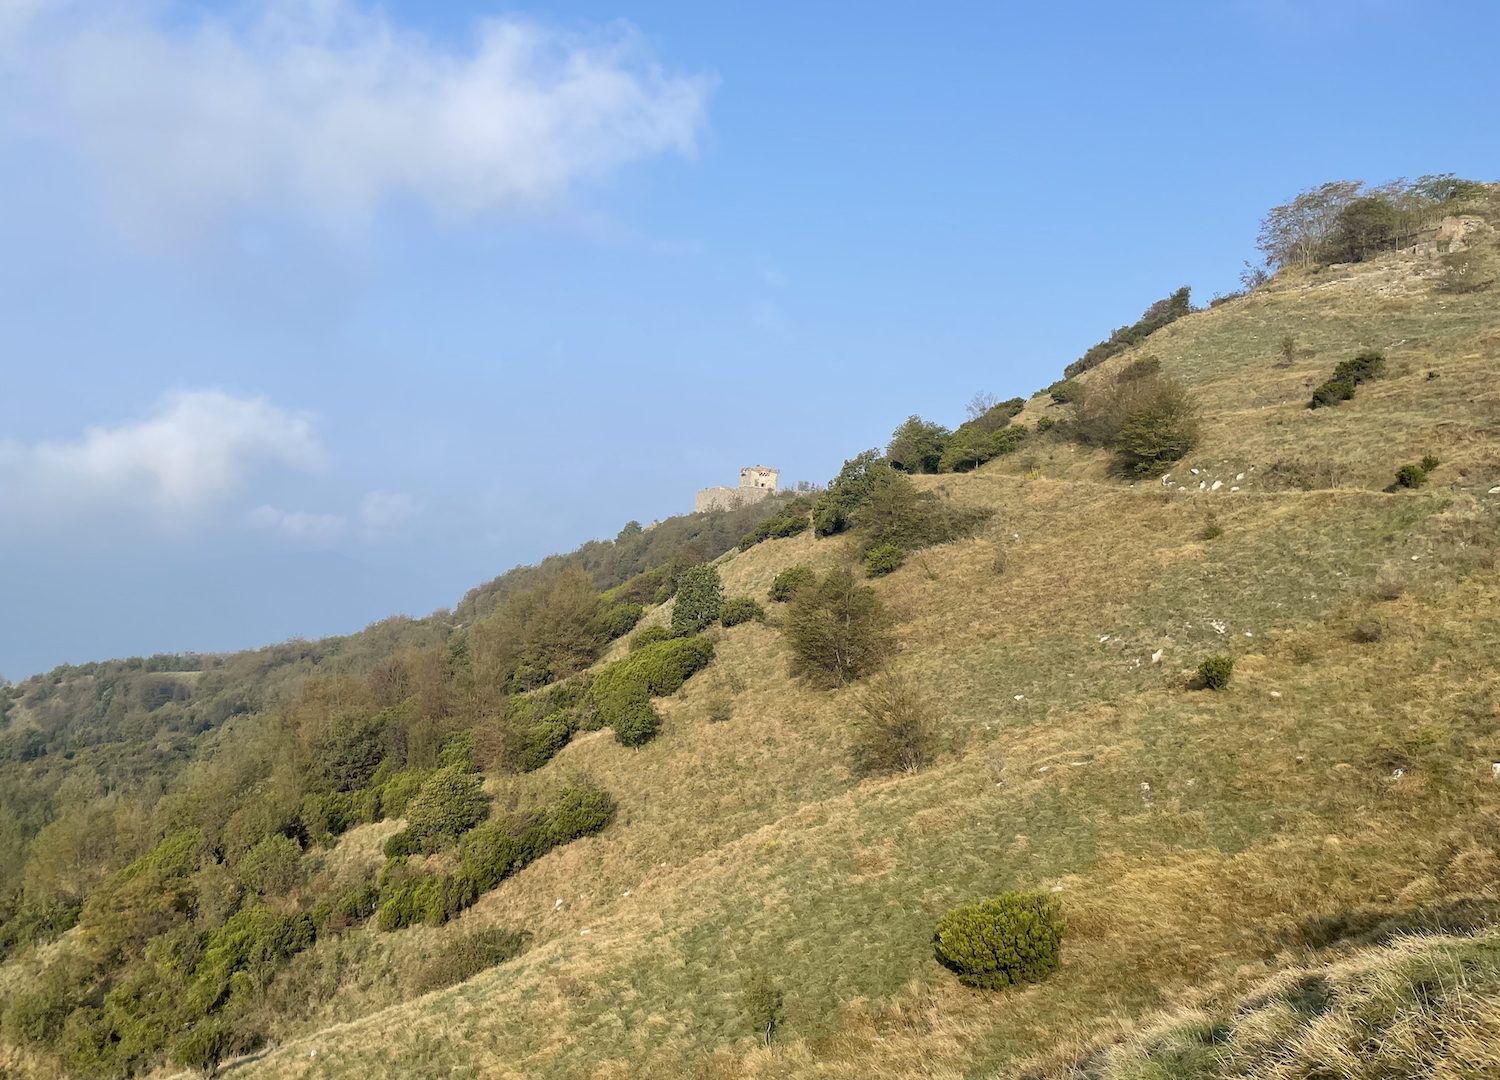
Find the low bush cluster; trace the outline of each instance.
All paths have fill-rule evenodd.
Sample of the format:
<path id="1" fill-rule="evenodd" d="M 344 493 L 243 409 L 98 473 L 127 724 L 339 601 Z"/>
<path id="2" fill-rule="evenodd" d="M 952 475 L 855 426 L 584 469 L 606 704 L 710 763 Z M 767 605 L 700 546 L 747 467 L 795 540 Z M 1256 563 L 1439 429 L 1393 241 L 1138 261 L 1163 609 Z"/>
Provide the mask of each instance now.
<path id="1" fill-rule="evenodd" d="M 811 516 L 813 501 L 806 496 L 797 496 L 789 503 L 758 524 L 755 528 L 743 536 L 738 545 L 740 550 L 744 551 L 766 540 L 785 538 L 797 535 L 812 527 Z"/>
<path id="2" fill-rule="evenodd" d="M 629 651 L 633 653 L 646 646 L 669 640 L 673 637 L 670 627 L 656 623 L 639 631 L 632 635 L 629 644 Z"/>
<path id="3" fill-rule="evenodd" d="M 1232 657 L 1225 655 L 1216 655 L 1207 658 L 1201 662 L 1197 670 L 1198 679 L 1204 687 L 1217 691 L 1227 687 L 1233 673 L 1234 661 Z"/>
<path id="4" fill-rule="evenodd" d="M 1314 409 L 1324 407 L 1335 407 L 1343 401 L 1353 399 L 1358 386 L 1383 374 L 1386 364 L 1384 354 L 1377 350 L 1369 350 L 1337 364 L 1331 378 L 1314 390 L 1308 407 Z"/>
<path id="5" fill-rule="evenodd" d="M 1086 444 L 1110 448 L 1116 452 L 1116 468 L 1125 475 L 1144 477 L 1183 457 L 1197 446 L 1200 430 L 1196 405 L 1184 387 L 1172 378 L 1162 374 L 1156 357 L 1143 357 L 1113 373 L 1096 373 L 1075 399 L 1075 418 L 1069 429 L 1070 435 Z"/>
<path id="6" fill-rule="evenodd" d="M 1408 464 L 1401 467 L 1397 470 L 1394 482 L 1388 490 L 1411 489 L 1423 486 L 1429 478 L 1429 474 L 1439 466 L 1440 462 L 1436 457 L 1426 456 L 1420 463 Z"/>
<path id="7" fill-rule="evenodd" d="M 877 482 L 892 472 L 893 468 L 877 449 L 870 449 L 845 462 L 840 472 L 814 504 L 812 518 L 815 535 L 823 537 L 843 532 L 850 524 L 853 515 L 868 499 Z"/>
<path id="8" fill-rule="evenodd" d="M 785 602 L 791 600 L 798 590 L 816 580 L 816 575 L 812 568 L 804 564 L 798 564 L 781 571 L 773 580 L 768 593 L 770 600 L 774 602 Z"/>
<path id="9" fill-rule="evenodd" d="M 417 988 L 419 992 L 427 992 L 458 984 L 520 955 L 530 941 L 531 933 L 495 927 L 476 931 L 445 943 L 434 957 L 424 966 Z"/>
<path id="10" fill-rule="evenodd" d="M 1107 340 L 1092 347 L 1079 359 L 1065 367 L 1065 377 L 1070 379 L 1092 369 L 1144 340 L 1156 331 L 1191 312 L 1190 288 L 1186 286 L 1151 305 L 1135 324 L 1115 330 Z"/>
<path id="11" fill-rule="evenodd" d="M 856 727 L 851 752 L 853 769 L 860 774 L 914 773 L 932 762 L 937 753 L 937 732 L 933 722 L 931 703 L 910 678 L 896 674 L 877 676 L 861 699 L 862 719 Z"/>
<path id="12" fill-rule="evenodd" d="M 659 720 L 649 698 L 674 693 L 690 677 L 709 663 L 714 655 L 714 643 L 703 636 L 669 639 L 645 646 L 623 659 L 606 666 L 596 677 L 591 690 L 596 725 L 613 727 L 618 741 L 625 745 L 639 745 L 654 736 L 659 727 Z"/>
<path id="13" fill-rule="evenodd" d="M 905 563 L 907 556 L 906 550 L 898 544 L 887 542 L 873 545 L 864 556 L 864 569 L 867 576 L 873 577 L 882 576 L 893 572 Z"/>
<path id="14" fill-rule="evenodd" d="M 594 788 L 574 787 L 566 789 L 551 806 L 541 811 L 487 822 L 466 833 L 458 845 L 458 870 L 448 875 L 426 874 L 393 881 L 386 901 L 381 905 L 378 924 L 382 930 L 394 930 L 420 923 L 439 925 L 476 902 L 480 896 L 496 887 L 499 883 L 554 848 L 603 830 L 613 818 L 616 805 L 607 792 Z"/>
<path id="15" fill-rule="evenodd" d="M 721 606 L 719 618 L 721 625 L 727 628 L 753 621 L 764 621 L 765 611 L 757 601 L 750 597 L 732 597 L 726 599 Z"/>
<path id="16" fill-rule="evenodd" d="M 934 950 L 940 963 L 957 973 L 961 982 L 975 988 L 997 990 L 1015 984 L 1038 981 L 1057 968 L 1066 924 L 1055 903 L 1044 894 L 1007 892 L 995 898 L 971 903 L 948 912 L 938 921 L 934 937 Z"/>

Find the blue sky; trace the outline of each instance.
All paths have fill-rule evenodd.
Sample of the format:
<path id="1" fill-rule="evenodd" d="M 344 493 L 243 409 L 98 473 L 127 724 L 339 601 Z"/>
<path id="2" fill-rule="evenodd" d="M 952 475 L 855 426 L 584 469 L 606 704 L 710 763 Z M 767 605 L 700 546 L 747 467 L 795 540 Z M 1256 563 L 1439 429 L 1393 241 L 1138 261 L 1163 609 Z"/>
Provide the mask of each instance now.
<path id="1" fill-rule="evenodd" d="M 759 462 L 820 482 L 914 411 L 953 424 L 975 391 L 1029 395 L 1089 345 L 1182 283 L 1201 301 L 1235 288 L 1264 209 L 1319 181 L 1443 173 L 1500 178 L 1492 73 L 1472 49 L 1500 32 L 1494 5 L 1366 2 L 1027 5 L 585 2 L 502 8 L 481 4 L 283 0 L 211 5 L 0 0 L 0 672 L 15 678 L 64 662 L 160 651 L 227 649 L 352 630 L 393 612 L 426 613 L 512 565 L 690 507 L 693 492 Z"/>

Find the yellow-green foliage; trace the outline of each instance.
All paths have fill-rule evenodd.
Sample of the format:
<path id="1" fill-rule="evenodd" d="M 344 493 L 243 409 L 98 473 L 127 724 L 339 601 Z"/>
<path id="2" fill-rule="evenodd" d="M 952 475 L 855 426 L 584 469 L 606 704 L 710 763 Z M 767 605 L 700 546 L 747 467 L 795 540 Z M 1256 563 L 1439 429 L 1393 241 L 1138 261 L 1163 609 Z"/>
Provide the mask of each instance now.
<path id="1" fill-rule="evenodd" d="M 1038 981 L 1057 968 L 1066 923 L 1053 900 L 1040 894 L 1006 892 L 994 898 L 973 902 L 948 912 L 938 921 L 934 937 L 934 948 L 945 964 L 954 970 L 965 985 L 986 989 L 1002 989 L 1012 984 Z"/>
<path id="2" fill-rule="evenodd" d="M 597 675 L 591 691 L 596 704 L 600 726 L 609 726 L 626 717 L 627 711 L 652 697 L 675 693 L 687 679 L 710 662 L 714 655 L 714 643 L 707 638 L 695 636 L 652 643 L 633 652 L 625 659 L 607 665 Z"/>

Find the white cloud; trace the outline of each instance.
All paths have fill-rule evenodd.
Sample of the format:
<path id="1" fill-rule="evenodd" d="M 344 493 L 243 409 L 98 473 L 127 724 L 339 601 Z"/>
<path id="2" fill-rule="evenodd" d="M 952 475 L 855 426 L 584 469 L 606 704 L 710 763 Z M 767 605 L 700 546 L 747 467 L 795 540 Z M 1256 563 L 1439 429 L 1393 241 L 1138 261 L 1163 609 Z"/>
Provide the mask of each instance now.
<path id="1" fill-rule="evenodd" d="M 247 522 L 253 527 L 275 532 L 288 539 L 317 546 L 326 546 L 337 540 L 346 527 L 346 520 L 338 515 L 316 514 L 300 511 L 286 511 L 264 504 L 247 514 Z"/>
<path id="2" fill-rule="evenodd" d="M 97 509 L 120 504 L 136 509 L 181 512 L 194 510 L 234 492 L 254 470 L 270 464 L 307 472 L 322 467 L 324 456 L 309 419 L 283 410 L 260 398 L 236 398 L 220 391 L 186 391 L 167 395 L 152 418 L 114 428 L 90 427 L 79 440 L 25 445 L 13 440 L 0 441 L 0 505 L 10 504 L 35 514 L 52 510 Z"/>
<path id="3" fill-rule="evenodd" d="M 411 495 L 403 493 L 389 493 L 377 490 L 367 494 L 361 502 L 360 515 L 363 524 L 370 529 L 387 529 L 399 527 L 416 515 L 418 508 L 416 501 Z"/>
<path id="4" fill-rule="evenodd" d="M 591 36 L 560 32 L 511 16 L 480 21 L 472 47 L 460 50 L 436 44 L 346 0 L 255 0 L 237 16 L 211 14 L 165 26 L 160 7 L 137 0 L 116 4 L 0 0 L 1 99 L 9 98 L 11 132 L 58 140 L 96 161 L 104 184 L 131 222 L 182 234 L 228 211 L 287 212 L 338 228 L 359 224 L 388 197 L 414 197 L 447 217 L 462 217 L 555 199 L 576 182 L 605 176 L 627 163 L 665 153 L 693 154 L 713 79 L 668 74 L 654 61 L 639 34 L 621 23 Z"/>

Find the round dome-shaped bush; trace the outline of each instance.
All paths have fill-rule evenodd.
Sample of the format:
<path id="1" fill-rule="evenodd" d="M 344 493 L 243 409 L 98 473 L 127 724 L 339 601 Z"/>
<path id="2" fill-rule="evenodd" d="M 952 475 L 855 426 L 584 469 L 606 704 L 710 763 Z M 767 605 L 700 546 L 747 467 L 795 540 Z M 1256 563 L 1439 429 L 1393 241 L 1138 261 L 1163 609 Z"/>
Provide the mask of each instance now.
<path id="1" fill-rule="evenodd" d="M 637 701 L 625 706 L 613 723 L 616 739 L 620 744 L 634 747 L 641 746 L 655 737 L 661 726 L 660 718 L 649 701 Z"/>
<path id="2" fill-rule="evenodd" d="M 1066 924 L 1057 907 L 1048 897 L 1038 894 L 1008 892 L 991 899 L 977 901 L 948 912 L 938 922 L 933 944 L 939 961 L 957 973 L 965 985 L 986 989 L 1001 989 L 1011 984 L 1037 981 L 1055 969 L 1059 962 L 1060 947 Z"/>

